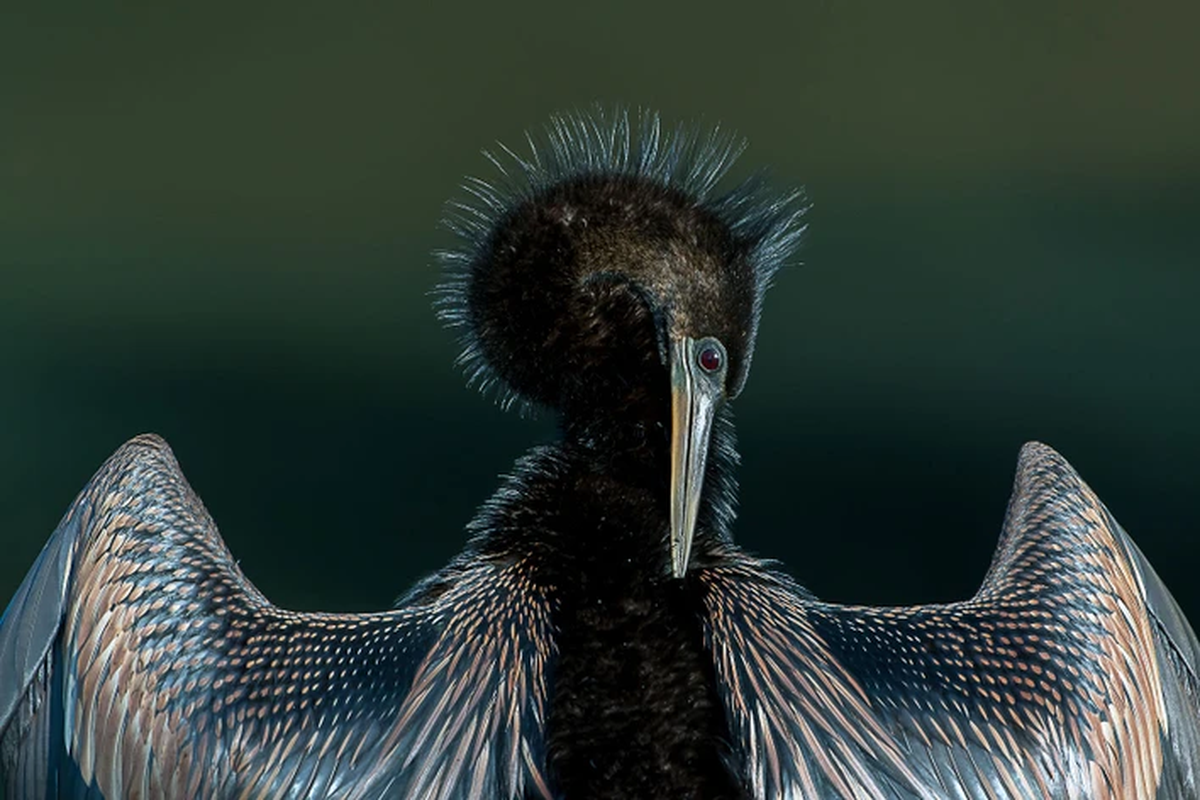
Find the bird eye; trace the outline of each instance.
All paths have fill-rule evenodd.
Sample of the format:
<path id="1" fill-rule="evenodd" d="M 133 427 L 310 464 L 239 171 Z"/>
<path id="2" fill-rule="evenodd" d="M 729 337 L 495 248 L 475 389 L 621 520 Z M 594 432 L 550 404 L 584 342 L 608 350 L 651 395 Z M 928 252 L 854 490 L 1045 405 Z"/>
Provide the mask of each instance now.
<path id="1" fill-rule="evenodd" d="M 714 344 L 710 344 L 703 347 L 699 352 L 697 359 L 701 368 L 710 373 L 718 371 L 721 367 L 723 363 L 723 359 L 721 351 Z"/>

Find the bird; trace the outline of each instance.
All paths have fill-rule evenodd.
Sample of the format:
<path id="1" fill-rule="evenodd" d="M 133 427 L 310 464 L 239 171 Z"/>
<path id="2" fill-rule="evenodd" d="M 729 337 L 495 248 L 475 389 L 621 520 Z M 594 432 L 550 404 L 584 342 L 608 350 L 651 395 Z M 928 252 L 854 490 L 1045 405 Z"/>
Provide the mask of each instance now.
<path id="1" fill-rule="evenodd" d="M 71 505 L 0 618 L 0 766 L 8 798 L 761 798 L 1084 798 L 1200 798 L 1200 644 L 1181 609 L 1133 541 L 1063 456 L 1040 442 L 1024 445 L 993 561 L 974 597 L 945 604 L 879 607 L 821 602 L 775 562 L 744 551 L 734 541 L 737 454 L 731 406 L 746 385 L 765 293 L 780 268 L 793 260 L 806 226 L 804 195 L 757 175 L 735 182 L 728 173 L 745 144 L 719 128 L 667 127 L 656 114 L 597 108 L 554 117 L 520 152 L 504 147 L 489 155 L 496 177 L 470 180 L 447 214 L 456 243 L 438 255 L 447 275 L 435 301 L 442 319 L 459 333 L 467 379 L 502 403 L 556 414 L 559 436 L 523 455 L 466 525 L 466 547 L 449 564 L 416 584 L 391 609 L 372 613 L 308 613 L 276 607 L 245 577 L 166 442 L 152 434 L 133 438 L 107 460 Z"/>

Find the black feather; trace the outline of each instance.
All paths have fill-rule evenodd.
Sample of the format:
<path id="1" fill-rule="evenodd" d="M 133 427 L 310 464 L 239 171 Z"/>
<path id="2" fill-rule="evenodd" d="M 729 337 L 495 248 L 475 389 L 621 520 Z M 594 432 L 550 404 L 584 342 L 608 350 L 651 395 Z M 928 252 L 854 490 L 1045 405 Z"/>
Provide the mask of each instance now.
<path id="1" fill-rule="evenodd" d="M 745 254 L 755 276 L 750 333 L 745 357 L 748 365 L 763 297 L 776 271 L 789 262 L 805 230 L 802 220 L 807 208 L 802 190 L 772 191 L 760 174 L 717 194 L 717 188 L 746 146 L 745 141 L 717 127 L 706 129 L 681 124 L 667 132 L 658 114 L 646 110 L 633 115 L 624 110 L 608 111 L 598 106 L 588 111 L 557 115 L 537 134 L 526 134 L 527 152 L 522 154 L 500 143 L 498 153 L 484 152 L 498 174 L 491 179 L 469 178 L 462 187 L 467 196 L 450 202 L 444 223 L 457 237 L 458 245 L 435 253 L 447 277 L 434 291 L 436 312 L 447 325 L 460 331 L 461 352 L 458 359 L 471 385 L 496 396 L 504 409 L 518 403 L 527 412 L 533 401 L 500 378 L 482 346 L 469 297 L 481 262 L 493 254 L 517 208 L 535 203 L 558 186 L 592 180 L 622 178 L 637 186 L 671 190 L 715 217 Z"/>

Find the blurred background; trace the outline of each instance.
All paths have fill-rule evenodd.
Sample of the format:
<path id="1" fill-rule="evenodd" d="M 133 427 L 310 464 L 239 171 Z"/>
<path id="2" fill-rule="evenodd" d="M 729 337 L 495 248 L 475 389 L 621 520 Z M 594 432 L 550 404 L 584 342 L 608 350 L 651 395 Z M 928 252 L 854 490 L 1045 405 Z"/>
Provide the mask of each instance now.
<path id="1" fill-rule="evenodd" d="M 779 187 L 805 186 L 813 205 L 802 265 L 782 273 L 767 301 L 751 380 L 736 406 L 744 461 L 738 539 L 751 549 L 784 560 L 800 580 L 826 599 L 880 603 L 940 601 L 968 596 L 981 580 L 999 532 L 1019 445 L 1040 438 L 1069 457 L 1142 547 L 1195 621 L 1199 622 L 1200 356 L 1200 91 L 1200 5 L 1045 2 L 1012 4 L 812 2 L 676 7 L 648 3 L 434 4 L 215 0 L 201 4 L 6 3 L 0 24 L 0 603 L 12 593 L 74 495 L 114 447 L 143 430 L 165 435 L 249 576 L 278 604 L 303 609 L 376 610 L 461 548 L 463 526 L 520 452 L 554 436 L 553 419 L 521 420 L 462 387 L 453 338 L 436 323 L 427 293 L 439 278 L 429 252 L 452 241 L 437 222 L 464 175 L 492 176 L 480 148 L 514 144 L 554 112 L 600 103 L 659 108 L 668 122 L 722 123 L 750 139 L 737 174 L 767 168 Z"/>

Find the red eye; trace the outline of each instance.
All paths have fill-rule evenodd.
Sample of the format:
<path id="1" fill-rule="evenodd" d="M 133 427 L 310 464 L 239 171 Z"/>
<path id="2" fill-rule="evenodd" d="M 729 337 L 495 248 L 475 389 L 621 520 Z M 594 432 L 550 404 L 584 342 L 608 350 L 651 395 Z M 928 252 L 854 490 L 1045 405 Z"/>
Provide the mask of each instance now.
<path id="1" fill-rule="evenodd" d="M 714 346 L 710 345 L 703 348 L 698 355 L 698 363 L 706 372 L 714 372 L 720 369 L 722 365 L 722 356 L 720 350 Z"/>

